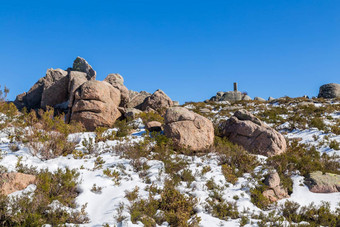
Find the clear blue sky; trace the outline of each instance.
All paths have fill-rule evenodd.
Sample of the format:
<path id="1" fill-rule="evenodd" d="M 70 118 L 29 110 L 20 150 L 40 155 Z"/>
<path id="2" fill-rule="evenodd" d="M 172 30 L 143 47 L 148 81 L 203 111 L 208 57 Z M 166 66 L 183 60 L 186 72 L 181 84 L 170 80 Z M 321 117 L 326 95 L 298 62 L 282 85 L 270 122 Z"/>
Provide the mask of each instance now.
<path id="1" fill-rule="evenodd" d="M 174 100 L 185 101 L 202 101 L 211 97 L 218 91 L 232 90 L 233 81 L 239 82 L 239 90 L 248 92 L 251 97 L 258 96 L 265 98 L 287 96 L 295 97 L 305 95 L 316 96 L 320 85 L 331 82 L 340 83 L 340 1 L 318 0 L 252 0 L 192 1 L 180 0 L 162 1 L 158 0 L 120 1 L 113 0 L 109 1 L 64 0 L 52 1 L 8 1 L 0 0 L 0 84 L 10 88 L 9 100 L 13 100 L 18 94 L 28 90 L 39 78 L 44 76 L 47 68 L 60 68 L 65 69 L 72 66 L 73 60 L 78 56 L 84 57 L 97 72 L 97 79 L 102 80 L 110 73 L 119 73 L 124 77 L 126 86 L 132 90 L 153 92 L 160 87 Z"/>

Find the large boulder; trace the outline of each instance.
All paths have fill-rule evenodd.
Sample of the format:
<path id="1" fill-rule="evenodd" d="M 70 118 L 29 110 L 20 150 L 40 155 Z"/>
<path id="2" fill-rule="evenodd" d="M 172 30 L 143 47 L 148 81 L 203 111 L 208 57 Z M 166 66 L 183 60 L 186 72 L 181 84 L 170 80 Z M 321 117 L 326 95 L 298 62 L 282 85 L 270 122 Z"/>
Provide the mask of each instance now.
<path id="1" fill-rule="evenodd" d="M 88 81 L 87 74 L 83 72 L 75 71 L 70 71 L 69 74 L 69 80 L 68 89 L 69 95 L 68 106 L 71 107 L 73 106 L 74 98 L 75 91 L 82 85 L 86 82 Z"/>
<path id="2" fill-rule="evenodd" d="M 287 190 L 283 188 L 280 182 L 280 178 L 277 172 L 275 171 L 266 176 L 264 183 L 268 186 L 268 189 L 263 192 L 263 195 L 267 198 L 272 202 L 276 202 L 278 200 L 289 197 Z"/>
<path id="3" fill-rule="evenodd" d="M 126 107 L 130 100 L 129 94 L 129 90 L 124 85 L 124 81 L 123 77 L 119 74 L 109 74 L 104 80 L 120 91 L 121 95 L 121 101 L 120 106 L 122 107 Z"/>
<path id="4" fill-rule="evenodd" d="M 67 72 L 63 70 L 59 69 L 48 69 L 45 76 L 39 79 L 30 89 L 26 94 L 26 92 L 17 96 L 14 102 L 18 109 L 25 107 L 29 110 L 32 109 L 44 108 L 48 105 L 50 106 L 54 106 L 63 102 L 67 101 L 68 94 L 67 87 L 68 81 Z"/>
<path id="5" fill-rule="evenodd" d="M 311 192 L 318 193 L 327 193 L 340 192 L 340 175 L 329 173 L 323 173 L 320 171 L 317 171 L 310 173 L 308 178 L 306 180 L 306 184 L 309 188 Z"/>
<path id="6" fill-rule="evenodd" d="M 327 98 L 325 99 L 334 98 L 340 98 L 340 84 L 332 83 L 328 84 L 326 84 L 321 86 L 319 90 L 318 98 Z"/>
<path id="7" fill-rule="evenodd" d="M 214 141 L 214 130 L 212 122 L 208 119 L 187 109 L 183 107 L 172 107 L 167 109 L 164 118 L 165 118 L 164 133 L 167 137 L 172 138 L 176 146 L 183 148 L 188 148 L 194 151 L 201 151 L 212 145 Z"/>
<path id="8" fill-rule="evenodd" d="M 75 99 L 74 104 L 72 107 L 71 120 L 82 122 L 87 130 L 93 131 L 96 127 L 100 126 L 107 127 L 111 127 L 115 122 L 121 115 L 120 110 L 119 112 L 118 107 L 121 101 L 120 96 L 120 91 L 112 86 L 112 85 L 104 81 L 89 80 L 82 85 L 76 90 L 75 95 Z"/>
<path id="9" fill-rule="evenodd" d="M 33 175 L 26 174 L 20 173 L 12 172 L 10 173 L 4 173 L 0 174 L 0 194 L 8 195 L 16 191 L 22 190 L 26 188 L 29 184 L 34 184 L 37 178 Z"/>
<path id="10" fill-rule="evenodd" d="M 87 74 L 87 79 L 90 80 L 95 80 L 96 78 L 96 70 L 95 72 L 90 64 L 83 58 L 78 56 L 74 61 L 72 70 L 74 71 L 78 71 L 83 72 Z"/>
<path id="11" fill-rule="evenodd" d="M 53 107 L 58 104 L 60 104 L 67 101 L 68 99 L 68 87 L 69 79 L 67 71 L 65 71 L 61 69 L 48 69 L 46 73 L 43 89 L 41 100 L 41 107 L 45 109 L 47 105 Z"/>
<path id="12" fill-rule="evenodd" d="M 234 115 L 221 125 L 222 135 L 228 138 L 231 142 L 236 143 L 244 147 L 248 151 L 252 153 L 268 156 L 272 156 L 280 154 L 286 151 L 286 147 L 287 147 L 285 139 L 282 135 L 261 121 L 246 110 L 237 110 Z"/>
<path id="13" fill-rule="evenodd" d="M 141 109 L 141 107 L 143 103 L 151 94 L 145 91 L 138 92 L 136 91 L 129 90 L 129 100 L 130 100 L 128 104 L 127 105 L 128 108 L 132 108 Z"/>
<path id="14" fill-rule="evenodd" d="M 168 108 L 173 106 L 173 102 L 172 101 L 162 90 L 159 89 L 156 91 L 150 96 L 146 98 L 141 106 L 141 110 L 145 111 L 150 109 L 161 112 Z"/>

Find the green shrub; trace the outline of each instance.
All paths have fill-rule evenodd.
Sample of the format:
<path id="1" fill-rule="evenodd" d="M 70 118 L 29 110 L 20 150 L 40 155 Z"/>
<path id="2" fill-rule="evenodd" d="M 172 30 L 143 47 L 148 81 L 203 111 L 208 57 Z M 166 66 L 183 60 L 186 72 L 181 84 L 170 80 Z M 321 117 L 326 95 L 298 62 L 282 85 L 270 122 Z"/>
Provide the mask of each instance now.
<path id="1" fill-rule="evenodd" d="M 155 112 L 143 112 L 138 115 L 138 118 L 139 116 L 142 120 L 144 125 L 145 124 L 152 121 L 157 121 L 161 123 L 164 123 L 164 118 L 159 114 Z"/>
<path id="2" fill-rule="evenodd" d="M 123 120 L 117 120 L 115 123 L 114 127 L 118 129 L 118 131 L 116 133 L 116 137 L 124 137 L 130 134 L 132 129 L 132 126 L 128 124 L 127 120 L 125 119 Z"/>
<path id="3" fill-rule="evenodd" d="M 186 196 L 182 194 L 173 187 L 173 182 L 167 180 L 164 187 L 161 191 L 160 199 L 155 199 L 150 193 L 148 199 L 142 199 L 136 200 L 136 193 L 137 192 L 133 191 L 133 197 L 130 201 L 134 201 L 130 207 L 131 220 L 134 224 L 138 221 L 142 221 L 144 225 L 149 226 L 150 222 L 156 221 L 159 225 L 166 221 L 168 222 L 170 226 L 193 226 L 199 223 L 200 219 L 195 216 L 194 207 L 197 202 L 197 200 Z M 164 211 L 161 214 L 157 215 L 156 214 L 158 210 Z M 131 195 L 131 191 L 127 193 L 128 199 Z M 192 223 L 187 222 L 192 218 Z"/>
<path id="4" fill-rule="evenodd" d="M 37 175 L 36 191 L 29 193 L 23 193 L 21 196 L 11 197 L 0 195 L 0 218 L 2 226 L 41 226 L 47 224 L 54 226 L 58 226 L 68 223 L 81 224 L 89 222 L 85 211 L 86 205 L 82 207 L 80 212 L 73 211 L 69 212 L 64 207 L 75 208 L 75 199 L 78 194 L 77 187 L 79 174 L 74 170 L 65 169 L 65 170 L 59 169 L 53 173 L 49 172 L 46 170 L 41 170 Z M 53 201 L 56 206 L 57 207 L 53 208 L 50 205 Z M 55 201 L 59 201 L 59 205 L 56 204 Z"/>

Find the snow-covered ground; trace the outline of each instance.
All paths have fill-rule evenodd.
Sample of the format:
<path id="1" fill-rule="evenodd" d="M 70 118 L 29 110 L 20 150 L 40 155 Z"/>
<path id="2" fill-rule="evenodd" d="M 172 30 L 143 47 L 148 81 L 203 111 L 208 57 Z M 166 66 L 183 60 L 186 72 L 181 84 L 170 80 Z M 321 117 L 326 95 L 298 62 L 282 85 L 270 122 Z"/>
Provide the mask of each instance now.
<path id="1" fill-rule="evenodd" d="M 79 195 L 76 200 L 78 211 L 85 203 L 90 222 L 83 226 L 102 226 L 105 222 L 111 226 L 144 226 L 141 222 L 135 224 L 131 222 L 128 207 L 130 203 L 125 197 L 125 191 L 131 191 L 138 186 L 141 198 L 148 198 L 149 193 L 145 188 L 151 184 L 134 171 L 129 159 L 123 159 L 113 147 L 119 143 L 129 143 L 143 140 L 145 132 L 141 124 L 139 129 L 126 140 L 122 141 L 110 140 L 98 143 L 96 154 L 82 159 L 75 159 L 72 155 L 64 156 L 44 161 L 32 155 L 27 147 L 19 144 L 19 150 L 14 152 L 9 148 L 10 140 L 4 130 L 0 134 L 0 148 L 2 152 L 0 165 L 4 166 L 10 171 L 14 171 L 19 157 L 23 157 L 21 163 L 41 169 L 47 168 L 51 171 L 66 167 L 78 170 L 80 174 Z M 239 178 L 234 185 L 226 182 L 216 156 L 209 154 L 201 157 L 195 156 L 191 157 L 181 156 L 189 162 L 189 167 L 196 179 L 188 186 L 185 182 L 181 182 L 177 189 L 182 193 L 198 198 L 197 214 L 201 219 L 200 226 L 239 226 L 240 219 L 228 220 L 221 220 L 212 216 L 204 208 L 210 192 L 206 185 L 207 181 L 212 179 L 220 188 L 225 201 L 236 202 L 239 212 L 247 210 L 251 213 L 258 213 L 262 211 L 251 202 L 249 190 L 254 184 L 249 173 Z M 323 194 L 310 192 L 303 182 L 303 177 L 297 175 L 293 177 L 293 192 L 288 199 L 280 200 L 280 204 L 288 200 L 297 202 L 302 205 L 307 205 L 313 202 L 318 205 L 325 201 L 330 203 L 332 209 L 334 210 L 340 201 L 340 193 Z M 316 146 L 327 136 L 332 140 L 340 141 L 340 136 L 326 134 L 313 128 L 306 130 L 294 130 L 286 134 L 286 138 L 301 138 L 300 142 Z M 154 185 L 162 187 L 167 176 L 164 169 L 164 163 L 157 160 L 150 160 L 146 162 L 150 167 L 147 171 L 147 176 Z M 69 135 L 69 139 L 78 143 L 76 150 L 84 150 L 82 143 L 83 139 L 95 138 L 95 133 L 77 133 Z M 106 168 L 119 172 L 120 177 L 119 184 L 103 173 Z M 127 218 L 121 223 L 117 223 L 118 209 L 122 203 L 126 205 L 123 214 Z M 317 148 L 321 152 L 340 155 L 340 151 L 332 150 L 326 144 Z M 95 163 L 99 156 L 104 162 L 101 167 L 97 168 Z M 100 193 L 93 192 L 94 185 L 102 188 Z M 203 168 L 209 166 L 210 170 L 204 174 L 200 174 Z M 339 113 L 333 113 L 332 118 L 339 118 Z M 34 190 L 36 186 L 32 185 L 25 190 Z M 193 104 L 186 107 L 192 110 Z M 11 195 L 17 195 L 21 192 L 16 192 Z M 285 124 L 280 129 L 284 130 Z M 163 223 L 164 227 L 168 223 Z M 253 226 L 249 224 L 245 226 Z"/>

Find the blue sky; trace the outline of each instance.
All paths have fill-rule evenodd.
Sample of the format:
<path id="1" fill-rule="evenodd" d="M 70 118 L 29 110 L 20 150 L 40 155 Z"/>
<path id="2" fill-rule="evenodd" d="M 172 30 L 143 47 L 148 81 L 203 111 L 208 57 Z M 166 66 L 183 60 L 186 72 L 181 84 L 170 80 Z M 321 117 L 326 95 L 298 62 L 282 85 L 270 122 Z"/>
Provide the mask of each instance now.
<path id="1" fill-rule="evenodd" d="M 129 1 L 102 0 L 94 1 L 79 0 L 66 1 L 62 0 L 54 1 L 0 1 L 0 84 L 10 88 L 9 100 L 14 100 L 16 95 L 28 90 L 39 78 L 44 76 L 47 68 L 60 68 L 65 69 L 72 66 L 73 60 L 78 56 L 84 57 L 97 72 L 97 79 L 102 80 L 110 73 L 120 73 L 124 78 L 128 89 L 153 92 L 159 88 L 166 92 L 173 100 L 186 101 L 202 101 L 211 97 L 218 91 L 232 90 L 234 81 L 239 83 L 239 90 L 248 92 L 251 97 L 258 96 L 265 98 L 286 96 L 295 97 L 305 95 L 316 96 L 320 85 L 331 82 L 340 83 L 340 1 L 318 0 L 266 0 L 180 1 L 153 1 L 149 0 Z"/>

